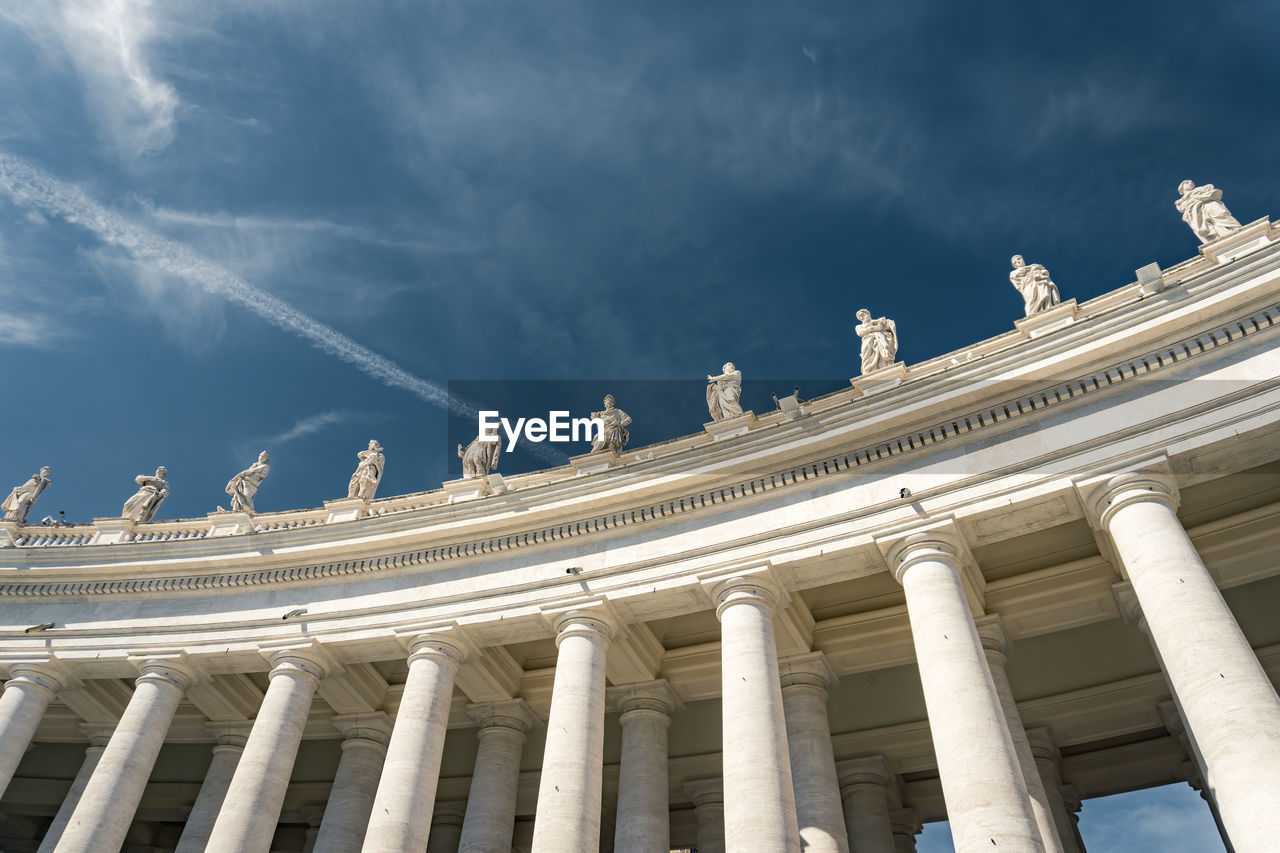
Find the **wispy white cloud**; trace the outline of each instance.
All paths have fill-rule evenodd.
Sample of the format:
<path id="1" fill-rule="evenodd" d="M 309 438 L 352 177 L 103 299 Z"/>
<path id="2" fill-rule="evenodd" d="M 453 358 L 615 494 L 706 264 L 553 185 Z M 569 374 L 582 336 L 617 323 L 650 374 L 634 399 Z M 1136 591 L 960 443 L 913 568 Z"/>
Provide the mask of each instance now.
<path id="1" fill-rule="evenodd" d="M 0 346 L 46 349 L 56 347 L 66 336 L 66 330 L 64 326 L 49 316 L 31 312 L 15 313 L 0 311 Z"/>
<path id="2" fill-rule="evenodd" d="M 171 141 L 180 100 L 177 90 L 155 72 L 150 49 L 160 30 L 151 0 L 43 0 L 37 3 L 14 3 L 0 10 L 0 14 L 17 24 L 48 53 L 60 55 L 70 63 L 84 83 L 87 106 L 105 137 L 121 154 L 131 157 L 162 150 Z"/>
<path id="3" fill-rule="evenodd" d="M 289 428 L 275 435 L 261 439 L 260 443 L 272 447 L 280 446 L 292 440 L 317 433 L 329 426 L 344 422 L 350 418 L 350 413 L 335 410 L 316 414 L 299 419 Z"/>
<path id="4" fill-rule="evenodd" d="M 136 261 L 184 281 L 208 293 L 237 304 L 279 328 L 295 333 L 321 350 L 352 365 L 382 383 L 408 391 L 425 402 L 444 407 L 449 405 L 448 390 L 413 374 L 334 329 L 314 319 L 213 262 L 183 244 L 164 237 L 97 203 L 77 187 L 56 179 L 21 158 L 0 151 L 0 188 L 17 202 L 35 207 L 45 213 L 84 227 L 105 243 L 122 248 Z"/>

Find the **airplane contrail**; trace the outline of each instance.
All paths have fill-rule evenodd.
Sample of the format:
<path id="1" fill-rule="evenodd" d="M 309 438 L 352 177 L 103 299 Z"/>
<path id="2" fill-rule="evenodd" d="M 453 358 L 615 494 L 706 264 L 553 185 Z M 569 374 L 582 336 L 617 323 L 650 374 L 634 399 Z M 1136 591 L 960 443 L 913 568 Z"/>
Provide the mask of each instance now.
<path id="1" fill-rule="evenodd" d="M 96 202 L 76 186 L 57 179 L 23 159 L 0 150 L 0 188 L 19 203 L 27 203 L 87 229 L 104 242 L 126 249 L 137 261 L 146 262 L 205 291 L 239 305 L 277 327 L 295 333 L 323 351 L 344 361 L 384 384 L 407 391 L 419 399 L 465 417 L 477 416 L 475 406 L 450 395 L 445 387 L 423 379 L 254 285 L 184 244 L 161 235 Z M 540 456 L 559 465 L 565 460 L 563 454 L 537 444 L 534 451 L 551 451 Z"/>

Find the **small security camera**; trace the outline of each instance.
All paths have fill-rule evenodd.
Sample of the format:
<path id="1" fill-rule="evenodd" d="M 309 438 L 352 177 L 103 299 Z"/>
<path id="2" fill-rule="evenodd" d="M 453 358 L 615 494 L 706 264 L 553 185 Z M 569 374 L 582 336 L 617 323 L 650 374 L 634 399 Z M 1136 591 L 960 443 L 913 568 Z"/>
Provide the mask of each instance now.
<path id="1" fill-rule="evenodd" d="M 573 575 L 577 575 L 581 574 L 583 570 L 579 567 L 570 567 L 565 569 L 566 574 Z"/>
<path id="2" fill-rule="evenodd" d="M 306 608 L 296 608 L 284 614 L 281 618 L 283 620 L 287 620 L 304 615 L 308 612 Z"/>
<path id="3" fill-rule="evenodd" d="M 900 498 L 908 498 L 912 496 L 912 491 L 908 488 L 904 487 L 900 489 L 899 494 Z"/>
<path id="4" fill-rule="evenodd" d="M 27 634 L 44 631 L 55 627 L 55 623 L 49 622 L 32 626 L 25 629 L 22 633 Z"/>

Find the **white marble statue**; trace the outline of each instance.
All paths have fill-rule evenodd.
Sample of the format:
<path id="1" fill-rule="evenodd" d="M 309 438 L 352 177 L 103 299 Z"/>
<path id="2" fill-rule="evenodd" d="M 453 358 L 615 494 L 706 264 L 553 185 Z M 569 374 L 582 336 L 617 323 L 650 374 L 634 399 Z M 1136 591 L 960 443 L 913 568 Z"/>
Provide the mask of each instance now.
<path id="1" fill-rule="evenodd" d="M 604 425 L 602 433 L 594 438 L 592 444 L 592 451 L 610 450 L 616 453 L 622 450 L 626 445 L 629 439 L 629 431 L 625 428 L 632 423 L 631 417 L 624 411 L 615 407 L 615 399 L 612 395 L 608 395 L 603 399 L 604 407 L 603 411 L 591 413 L 591 417 L 601 419 Z"/>
<path id="2" fill-rule="evenodd" d="M 895 362 L 898 345 L 895 321 L 883 317 L 874 319 L 866 308 L 857 311 L 856 315 L 859 322 L 854 331 L 861 339 L 861 374 L 866 375 L 890 366 Z"/>
<path id="3" fill-rule="evenodd" d="M 371 440 L 368 445 L 368 449 L 358 453 L 358 465 L 349 482 L 348 498 L 359 498 L 368 501 L 373 499 L 384 471 L 385 461 L 381 445 L 375 440 Z"/>
<path id="4" fill-rule="evenodd" d="M 1014 255 L 1011 260 L 1013 269 L 1010 275 L 1010 281 L 1024 299 L 1024 310 L 1027 317 L 1060 303 L 1060 295 L 1046 268 L 1038 263 L 1026 264 L 1022 255 Z"/>
<path id="5" fill-rule="evenodd" d="M 497 469 L 503 448 L 502 439 L 500 433 L 495 435 L 493 441 L 482 441 L 479 436 L 471 441 L 465 448 L 459 444 L 457 450 L 458 456 L 463 460 L 463 479 L 476 479 L 484 477 L 490 472 Z"/>
<path id="6" fill-rule="evenodd" d="M 1207 243 L 1220 238 L 1241 227 L 1240 223 L 1230 212 L 1222 201 L 1222 191 L 1209 184 L 1198 186 L 1191 180 L 1183 180 L 1179 186 L 1180 198 L 1174 203 L 1183 219 L 1199 237 L 1202 243 Z"/>
<path id="7" fill-rule="evenodd" d="M 20 524 L 26 524 L 31 508 L 50 483 L 51 468 L 46 466 L 41 468 L 38 473 L 32 475 L 29 480 L 13 489 L 0 507 L 4 513 L 4 519 L 16 521 Z"/>
<path id="8" fill-rule="evenodd" d="M 259 454 L 257 461 L 247 469 L 235 475 L 227 484 L 225 490 L 231 499 L 231 510 L 251 514 L 255 513 L 254 504 L 254 498 L 259 487 L 270 471 L 268 452 L 264 451 Z"/>
<path id="9" fill-rule="evenodd" d="M 732 362 L 723 364 L 721 376 L 707 375 L 709 384 L 706 390 L 707 406 L 714 422 L 739 416 L 744 412 L 739 402 L 741 393 L 742 375 Z"/>
<path id="10" fill-rule="evenodd" d="M 123 506 L 122 517 L 137 522 L 147 522 L 153 519 L 159 506 L 169 494 L 169 485 L 167 479 L 167 469 L 162 466 L 157 468 L 154 476 L 139 475 L 134 479 L 140 488 Z"/>

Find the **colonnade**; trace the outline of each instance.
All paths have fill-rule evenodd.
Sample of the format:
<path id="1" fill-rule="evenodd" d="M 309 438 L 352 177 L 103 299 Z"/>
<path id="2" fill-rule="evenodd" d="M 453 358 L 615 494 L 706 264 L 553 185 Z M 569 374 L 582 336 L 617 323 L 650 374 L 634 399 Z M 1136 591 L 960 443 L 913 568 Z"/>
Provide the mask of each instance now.
<path id="1" fill-rule="evenodd" d="M 762 851 L 773 853 L 887 853 L 912 849 L 919 824 L 903 804 L 891 763 L 879 755 L 836 762 L 827 715 L 828 692 L 836 678 L 820 651 L 778 659 L 774 618 L 788 601 L 767 565 L 702 579 L 721 625 L 722 775 L 684 784 L 697 818 L 699 853 Z M 1034 853 L 1082 853 L 1048 731 L 1024 729 L 1005 670 L 1008 639 L 997 616 L 981 614 L 965 584 L 972 559 L 952 519 L 929 519 L 886 532 L 875 540 L 905 598 L 941 785 L 957 851 L 1019 850 Z M 1266 852 L 1280 834 L 1280 700 L 1176 516 L 1177 490 L 1166 469 L 1157 465 L 1076 482 L 1090 517 L 1133 589 L 1223 824 L 1238 853 Z M 409 671 L 395 721 L 380 713 L 341 715 L 333 721 L 343 736 L 341 761 L 314 839 L 314 851 L 506 853 L 514 848 L 521 750 L 527 733 L 539 721 L 519 698 L 472 704 L 467 711 L 481 728 L 470 793 L 465 802 L 433 814 L 455 675 L 478 650 L 456 624 L 402 630 Z M 271 843 L 313 696 L 335 665 L 320 643 L 263 649 L 271 664 L 269 685 L 253 724 L 214 724 L 214 758 L 177 850 L 266 851 Z M 531 848 L 536 853 L 596 850 L 601 833 L 607 650 L 627 628 L 601 598 L 549 612 L 558 651 Z M 95 729 L 81 772 L 41 849 L 67 853 L 120 849 L 179 700 L 203 676 L 184 653 L 140 654 L 135 692 L 109 738 Z M 628 685 L 615 697 L 623 738 L 613 850 L 623 853 L 668 849 L 670 837 L 667 727 L 682 705 L 669 684 L 659 679 Z M 72 683 L 56 659 L 15 662 L 0 704 L 0 784 L 8 782 L 51 698 Z"/>

